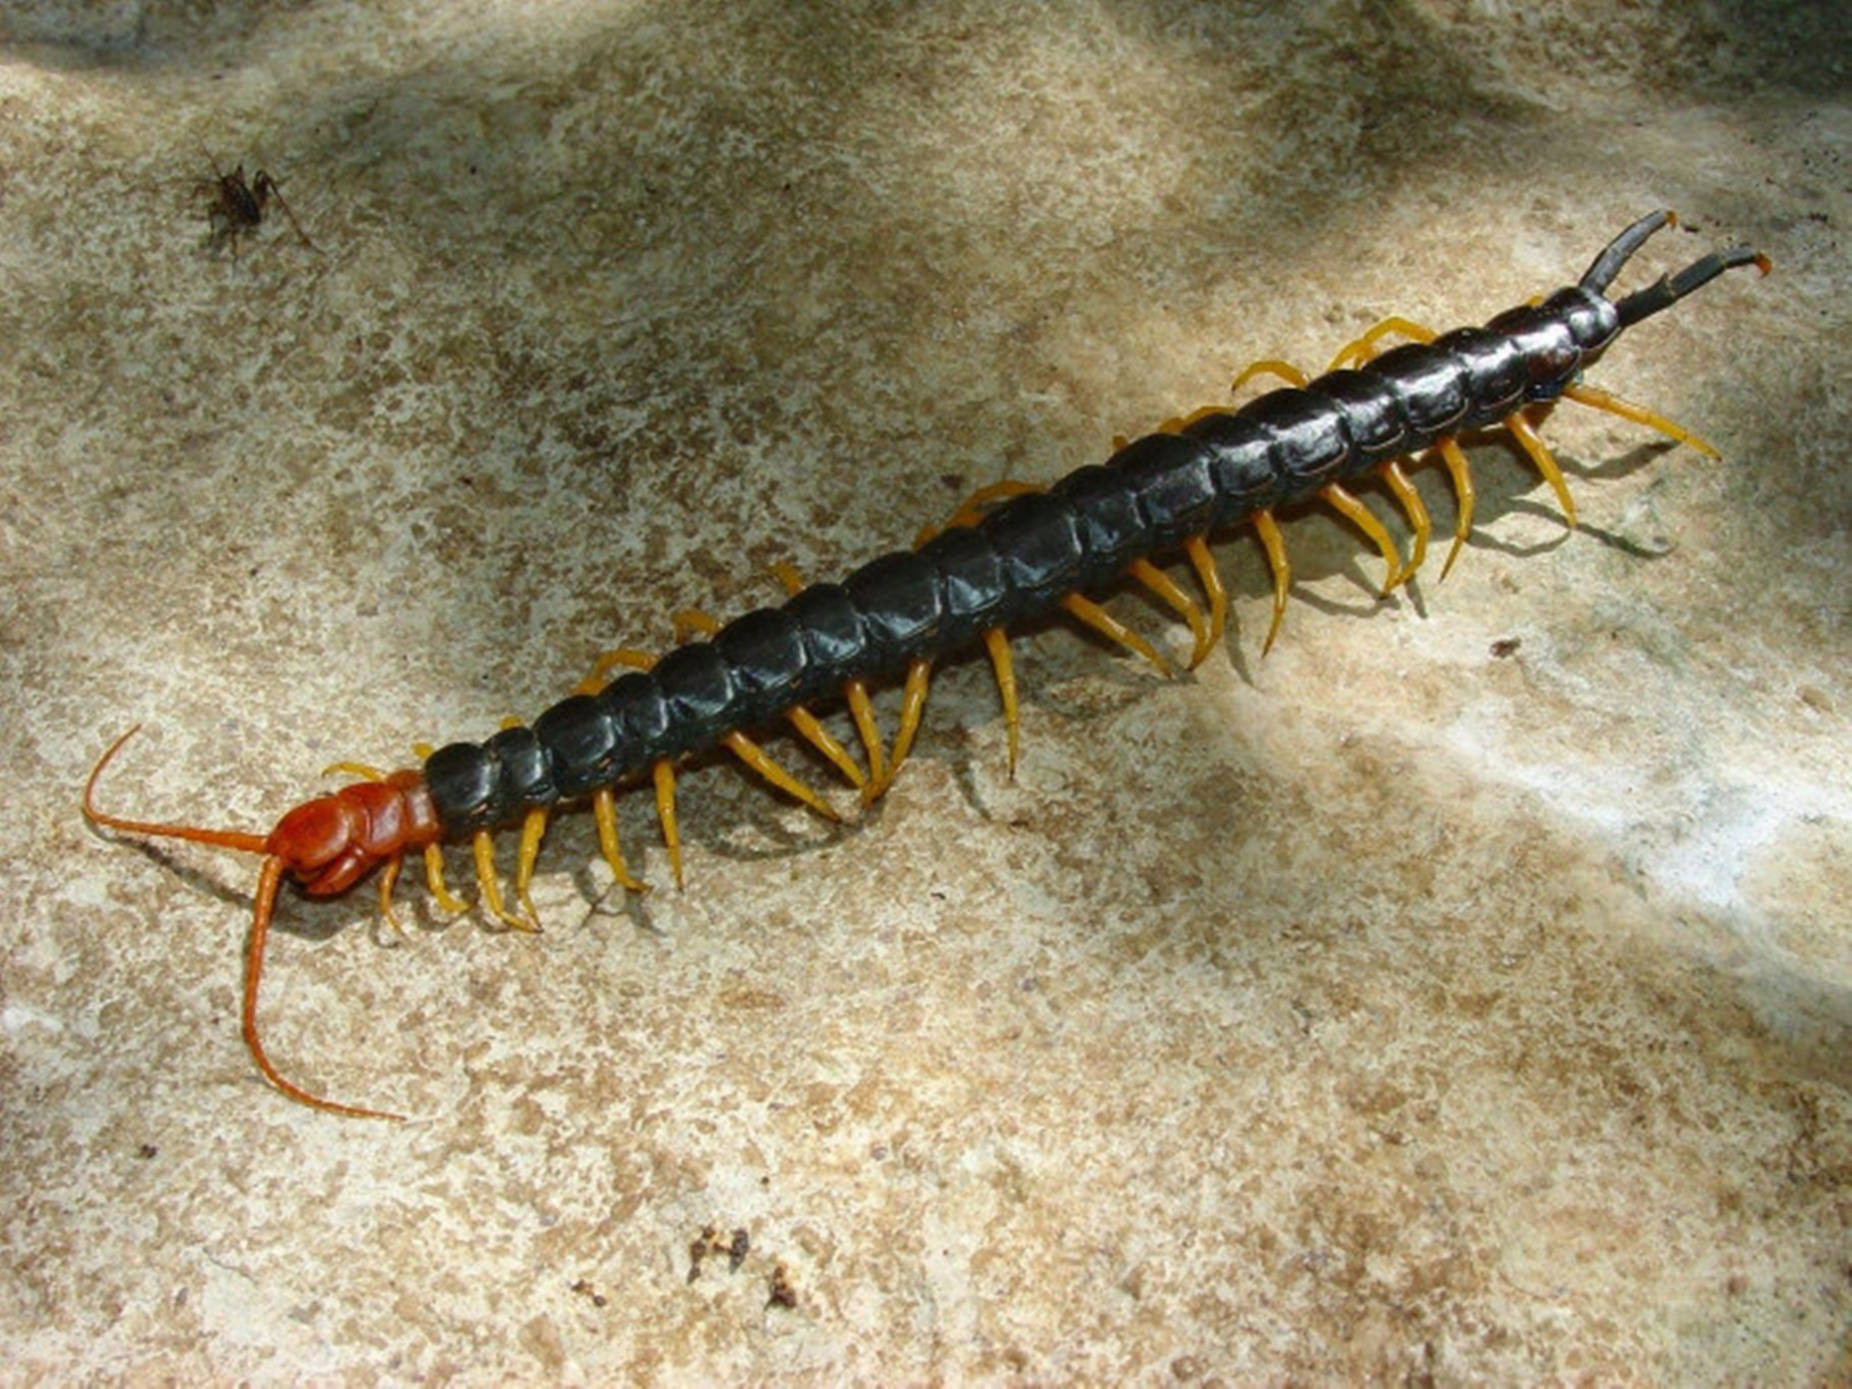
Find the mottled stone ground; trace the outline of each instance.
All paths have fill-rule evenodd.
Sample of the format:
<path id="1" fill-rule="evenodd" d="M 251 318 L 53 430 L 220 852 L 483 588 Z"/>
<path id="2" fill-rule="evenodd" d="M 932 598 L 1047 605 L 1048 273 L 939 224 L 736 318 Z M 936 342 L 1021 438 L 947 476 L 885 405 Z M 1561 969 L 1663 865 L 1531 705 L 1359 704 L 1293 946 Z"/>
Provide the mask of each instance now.
<path id="1" fill-rule="evenodd" d="M 1126 1381 L 1389 1378 L 1804 1382 L 1852 1375 L 1852 1142 L 1847 394 L 1847 18 L 1833 7 L 1337 4 L 1301 10 L 1181 3 L 869 6 L 450 3 L 66 6 L 44 0 L 0 18 L 0 754 L 9 771 L 0 1021 L 4 1377 L 66 1379 Z M 1265 662 L 1266 573 L 1249 533 L 1217 544 L 1235 599 L 1235 640 L 1174 684 L 1055 622 L 1018 641 L 1026 749 L 1013 784 L 989 672 L 971 659 L 941 673 L 915 760 L 878 812 L 830 832 L 717 761 L 681 779 L 690 887 L 623 902 L 580 815 L 556 824 L 536 888 L 547 934 L 517 939 L 416 906 L 405 947 L 373 928 L 371 894 L 283 906 L 263 1011 L 275 1057 L 306 1084 L 420 1116 L 394 1127 L 294 1107 L 255 1078 L 237 1033 L 252 862 L 195 846 L 142 850 L 86 830 L 74 808 L 89 762 L 128 723 L 146 722 L 104 789 L 121 811 L 262 829 L 339 757 L 391 763 L 416 739 L 477 736 L 556 697 L 608 646 L 663 643 L 677 608 L 735 612 L 770 598 L 775 560 L 823 577 L 901 543 L 988 480 L 1050 480 L 1169 415 L 1224 397 L 1231 370 L 1259 356 L 1313 363 L 1388 312 L 1450 326 L 1570 280 L 1616 228 L 1661 204 L 1682 211 L 1630 284 L 1738 239 L 1772 255 L 1774 277 L 1734 276 L 1623 341 L 1598 378 L 1705 433 L 1721 462 L 1572 408 L 1548 421 L 1584 520 L 1572 535 L 1523 456 L 1494 438 L 1474 445 L 1478 529 L 1456 568 L 1379 602 L 1368 544 L 1323 513 L 1289 520 L 1297 601 Z M 210 249 L 194 184 L 218 165 L 272 170 L 317 250 L 273 219 L 236 256 Z M 667 876 L 644 795 L 621 807 L 632 861 Z M 739 1267 L 688 1255 L 705 1226 L 750 1235 Z M 1111 608 L 1182 650 L 1182 632 L 1129 593 Z M 1421 492 L 1450 527 L 1445 475 L 1424 470 Z"/>

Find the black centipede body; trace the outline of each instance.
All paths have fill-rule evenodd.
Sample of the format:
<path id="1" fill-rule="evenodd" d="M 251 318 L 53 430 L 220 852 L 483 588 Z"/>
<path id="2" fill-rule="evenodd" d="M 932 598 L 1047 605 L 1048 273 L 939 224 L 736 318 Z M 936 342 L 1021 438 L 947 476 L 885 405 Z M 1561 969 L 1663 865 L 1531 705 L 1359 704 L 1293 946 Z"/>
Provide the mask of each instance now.
<path id="1" fill-rule="evenodd" d="M 1616 304 L 1602 293 L 1626 256 L 1666 219 L 1659 213 L 1628 229 L 1577 284 L 1473 326 L 1391 348 L 1367 363 L 1261 395 L 1236 410 L 1204 412 L 1175 431 L 1147 434 L 1120 447 L 1104 464 L 1081 467 L 1043 491 L 1010 499 L 968 527 L 945 530 L 916 550 L 895 550 L 865 564 L 841 583 L 812 584 L 777 608 L 755 610 L 723 626 L 711 640 L 677 646 L 652 671 L 627 674 L 596 696 L 571 695 L 524 728 L 442 747 L 422 768 L 447 834 L 458 836 L 511 823 L 526 811 L 615 782 L 658 761 L 711 746 L 724 734 L 763 723 L 792 705 L 834 693 L 846 680 L 883 678 L 967 644 L 981 631 L 1040 615 L 1064 594 L 1109 582 L 1140 558 L 1165 555 L 1189 537 L 1244 521 L 1258 511 L 1312 498 L 1329 483 L 1361 477 L 1388 459 L 1416 452 L 1460 431 L 1502 422 L 1525 404 L 1552 401 L 1631 324 L 1755 254 L 1735 247 Z"/>

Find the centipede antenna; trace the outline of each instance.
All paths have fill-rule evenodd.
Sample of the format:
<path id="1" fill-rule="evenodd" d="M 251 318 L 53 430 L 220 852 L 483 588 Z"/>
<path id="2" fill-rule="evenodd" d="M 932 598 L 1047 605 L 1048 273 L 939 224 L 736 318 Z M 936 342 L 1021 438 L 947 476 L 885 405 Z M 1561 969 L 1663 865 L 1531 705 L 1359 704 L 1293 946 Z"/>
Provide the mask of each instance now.
<path id="1" fill-rule="evenodd" d="M 1643 217 L 1625 229 L 1599 254 L 1579 282 L 1581 287 L 1603 295 L 1626 262 L 1653 234 L 1667 226 L 1678 224 L 1676 214 L 1669 210 L 1658 210 Z"/>
<path id="2" fill-rule="evenodd" d="M 276 855 L 265 855 L 255 897 L 253 922 L 247 949 L 245 983 L 241 1010 L 242 1034 L 253 1060 L 264 1079 L 286 1096 L 312 1108 L 350 1117 L 403 1121 L 403 1115 L 329 1100 L 289 1081 L 276 1069 L 262 1043 L 257 1023 L 257 1008 L 265 948 L 278 890 L 285 871 L 285 861 Z"/>
<path id="3" fill-rule="evenodd" d="M 220 831 L 182 825 L 131 820 L 101 812 L 94 803 L 95 786 L 105 768 L 140 727 L 138 723 L 116 740 L 101 756 L 86 783 L 82 805 L 84 815 L 91 823 L 117 830 L 150 836 L 174 838 L 263 855 L 254 903 L 253 920 L 247 949 L 245 986 L 241 1012 L 243 1036 L 255 1064 L 263 1077 L 283 1094 L 313 1108 L 353 1117 L 399 1120 L 404 1116 L 328 1100 L 288 1081 L 276 1069 L 263 1046 L 257 1026 L 257 1004 L 266 942 L 280 884 L 287 868 L 285 858 L 270 852 L 267 837 L 234 831 Z"/>
<path id="4" fill-rule="evenodd" d="M 1617 302 L 1616 307 L 1622 327 L 1628 327 L 1662 310 L 1731 269 L 1754 264 L 1764 276 L 1770 272 L 1772 265 L 1767 256 L 1747 246 L 1736 246 L 1707 256 L 1678 272 L 1662 277 L 1658 282 Z"/>
<path id="5" fill-rule="evenodd" d="M 82 805 L 84 816 L 93 824 L 120 831 L 154 837 L 176 838 L 246 852 L 261 854 L 267 853 L 267 836 L 227 830 L 217 830 L 169 823 L 139 821 L 111 815 L 96 808 L 93 792 L 101 774 L 125 744 L 141 727 L 137 723 L 112 744 L 99 759 L 86 782 Z"/>

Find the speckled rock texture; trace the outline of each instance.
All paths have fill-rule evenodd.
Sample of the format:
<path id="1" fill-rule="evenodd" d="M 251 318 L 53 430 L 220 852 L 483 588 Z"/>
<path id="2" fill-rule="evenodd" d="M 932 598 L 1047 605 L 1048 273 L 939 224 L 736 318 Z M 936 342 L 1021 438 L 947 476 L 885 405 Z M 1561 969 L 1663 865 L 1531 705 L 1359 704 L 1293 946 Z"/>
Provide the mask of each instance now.
<path id="1" fill-rule="evenodd" d="M 1063 1383 L 1843 1381 L 1852 1377 L 1852 697 L 1848 12 L 1843 5 L 1386 3 L 706 4 L 396 0 L 282 5 L 28 0 L 0 16 L 0 752 L 7 771 L 0 975 L 0 1379 L 62 1381 Z M 1017 639 L 1025 751 L 1012 782 L 994 684 L 979 655 L 940 671 L 914 761 L 878 808 L 831 829 L 714 757 L 680 779 L 689 886 L 673 891 L 646 791 L 620 801 L 625 846 L 656 892 L 614 892 L 586 814 L 560 816 L 541 856 L 538 938 L 447 917 L 407 873 L 404 941 L 377 923 L 374 893 L 281 905 L 261 1014 L 276 1061 L 318 1091 L 414 1115 L 399 1125 L 312 1113 L 262 1084 L 238 1036 L 252 858 L 92 832 L 76 813 L 82 778 L 111 737 L 143 722 L 101 790 L 119 813 L 263 831 L 341 758 L 387 765 L 549 704 L 611 646 L 663 646 L 677 609 L 735 613 L 773 597 L 776 561 L 824 578 L 902 544 L 987 481 L 1048 481 L 1226 390 L 1256 357 L 1312 364 L 1388 313 L 1451 327 L 1572 280 L 1616 229 L 1657 205 L 1683 214 L 1627 274 L 1631 286 L 1737 240 L 1767 251 L 1775 274 L 1736 273 L 1624 339 L 1594 378 L 1707 436 L 1720 460 L 1573 406 L 1545 421 L 1582 511 L 1573 533 L 1524 455 L 1496 435 L 1472 442 L 1477 524 L 1460 562 L 1382 600 L 1370 545 L 1321 508 L 1285 517 L 1296 582 L 1284 637 L 1263 661 L 1268 577 L 1250 530 L 1216 543 L 1234 597 L 1231 642 L 1175 682 L 1055 619 Z M 199 182 L 240 165 L 274 174 L 313 249 L 275 212 L 234 248 L 211 239 Z M 1183 628 L 1124 591 L 1109 608 L 1181 654 Z M 1455 513 L 1442 470 L 1417 477 L 1443 531 Z M 776 736 L 773 749 L 821 785 L 828 771 Z"/>

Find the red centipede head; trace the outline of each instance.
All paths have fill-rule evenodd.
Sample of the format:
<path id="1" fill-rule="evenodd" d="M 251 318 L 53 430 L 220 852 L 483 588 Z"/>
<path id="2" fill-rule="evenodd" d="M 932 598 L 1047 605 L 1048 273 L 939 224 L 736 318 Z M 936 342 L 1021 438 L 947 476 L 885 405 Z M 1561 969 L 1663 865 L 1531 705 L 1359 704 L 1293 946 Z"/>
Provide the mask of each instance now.
<path id="1" fill-rule="evenodd" d="M 351 1116 L 398 1119 L 403 1116 L 329 1101 L 283 1079 L 267 1057 L 256 1028 L 256 1007 L 265 943 L 280 883 L 286 874 L 298 881 L 306 894 L 319 897 L 339 895 L 382 864 L 395 866 L 405 852 L 438 842 L 442 832 L 427 789 L 418 773 L 404 770 L 379 781 L 354 784 L 303 803 L 285 814 L 269 835 L 129 819 L 101 811 L 95 804 L 95 788 L 101 773 L 138 728 L 137 724 L 114 743 L 99 759 L 86 783 L 82 811 L 93 825 L 144 836 L 182 839 L 262 856 L 247 956 L 242 1016 L 244 1037 L 259 1070 L 270 1083 L 289 1097 L 312 1107 Z"/>
<path id="2" fill-rule="evenodd" d="M 265 852 L 283 860 L 288 871 L 311 897 L 341 895 L 377 866 L 399 859 L 406 851 L 437 842 L 441 834 L 428 791 L 417 773 L 398 772 L 381 781 L 352 784 L 294 807 L 278 823 L 265 842 Z"/>

